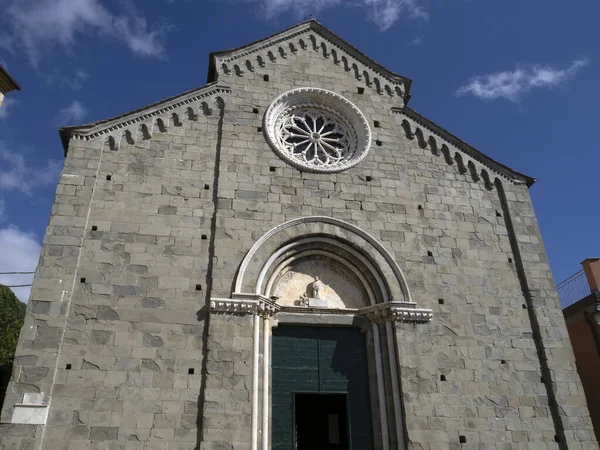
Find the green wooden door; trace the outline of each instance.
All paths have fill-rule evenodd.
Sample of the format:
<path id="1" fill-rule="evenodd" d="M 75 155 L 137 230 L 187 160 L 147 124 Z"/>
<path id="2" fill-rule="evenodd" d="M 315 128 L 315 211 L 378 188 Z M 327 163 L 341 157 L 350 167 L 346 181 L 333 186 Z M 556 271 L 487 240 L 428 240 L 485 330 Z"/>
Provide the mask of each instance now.
<path id="1" fill-rule="evenodd" d="M 355 328 L 329 328 L 290 326 L 280 326 L 273 329 L 272 352 L 272 450 L 293 450 L 294 436 L 294 401 L 295 393 L 346 393 L 348 400 L 348 414 L 351 446 L 353 450 L 368 450 L 373 448 L 372 426 L 367 367 L 366 346 L 364 336 Z"/>

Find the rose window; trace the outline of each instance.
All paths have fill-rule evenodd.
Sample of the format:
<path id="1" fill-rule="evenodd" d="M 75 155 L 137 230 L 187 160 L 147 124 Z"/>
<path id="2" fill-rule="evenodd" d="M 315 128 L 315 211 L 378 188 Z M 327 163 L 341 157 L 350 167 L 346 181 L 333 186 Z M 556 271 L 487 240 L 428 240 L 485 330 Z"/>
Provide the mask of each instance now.
<path id="1" fill-rule="evenodd" d="M 265 115 L 265 133 L 267 140 L 276 153 L 291 164 L 301 169 L 318 172 L 338 172 L 349 168 L 361 161 L 369 150 L 371 135 L 367 122 L 362 114 L 354 105 L 344 98 L 330 91 L 313 88 L 300 88 L 286 93 L 277 98 L 268 109 Z"/>
<path id="2" fill-rule="evenodd" d="M 280 135 L 282 143 L 289 155 L 303 163 L 312 165 L 316 167 L 337 165 L 350 155 L 350 141 L 347 130 L 330 115 L 315 111 L 302 111 L 285 118 L 281 123 Z"/>

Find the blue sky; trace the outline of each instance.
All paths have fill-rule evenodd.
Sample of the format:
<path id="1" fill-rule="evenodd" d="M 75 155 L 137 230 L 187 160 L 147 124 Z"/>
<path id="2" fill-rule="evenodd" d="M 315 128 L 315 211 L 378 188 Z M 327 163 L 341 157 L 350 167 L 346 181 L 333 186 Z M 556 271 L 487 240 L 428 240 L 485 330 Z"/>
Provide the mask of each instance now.
<path id="1" fill-rule="evenodd" d="M 205 84 L 209 52 L 236 47 L 284 29 L 311 15 L 390 70 L 413 79 L 411 107 L 494 158 L 538 180 L 531 191 L 556 282 L 577 271 L 584 257 L 600 256 L 597 170 L 600 166 L 599 139 L 594 135 L 600 116 L 600 89 L 599 32 L 600 3 L 596 0 L 509 0 L 501 1 L 463 0 L 18 0 L 0 0 L 0 62 L 22 86 L 22 91 L 9 93 L 0 111 L 0 271 L 34 270 L 47 223 L 62 160 L 62 148 L 56 128 L 107 118 Z M 0 277 L 1 283 L 26 284 L 30 277 Z M 23 301 L 28 295 L 28 288 L 15 290 Z"/>

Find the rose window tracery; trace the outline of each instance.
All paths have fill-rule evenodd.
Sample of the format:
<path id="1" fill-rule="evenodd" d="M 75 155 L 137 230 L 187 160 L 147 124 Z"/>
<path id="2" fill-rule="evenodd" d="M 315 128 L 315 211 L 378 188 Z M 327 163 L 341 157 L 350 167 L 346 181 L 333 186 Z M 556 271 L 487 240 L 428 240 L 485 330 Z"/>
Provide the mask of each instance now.
<path id="1" fill-rule="evenodd" d="M 276 153 L 293 165 L 301 169 L 319 172 L 338 172 L 349 168 L 361 161 L 366 155 L 370 146 L 371 135 L 369 127 L 362 113 L 350 102 L 341 96 L 330 91 L 314 88 L 300 88 L 283 94 L 272 103 L 265 115 L 265 133 L 267 140 Z"/>
<path id="2" fill-rule="evenodd" d="M 351 148 L 349 134 L 347 127 L 341 124 L 330 114 L 318 111 L 305 111 L 294 113 L 282 120 L 279 132 L 281 136 L 282 143 L 290 155 L 302 162 L 316 166 L 335 166 L 351 155 Z"/>

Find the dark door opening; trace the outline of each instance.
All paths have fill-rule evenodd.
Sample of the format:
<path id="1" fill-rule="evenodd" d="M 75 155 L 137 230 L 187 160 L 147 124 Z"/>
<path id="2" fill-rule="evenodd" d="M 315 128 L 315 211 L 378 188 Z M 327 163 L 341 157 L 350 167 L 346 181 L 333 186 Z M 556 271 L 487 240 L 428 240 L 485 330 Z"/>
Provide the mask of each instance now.
<path id="1" fill-rule="evenodd" d="M 295 400 L 296 450 L 350 450 L 349 439 L 347 400 L 347 394 L 329 394 L 295 393 Z"/>

